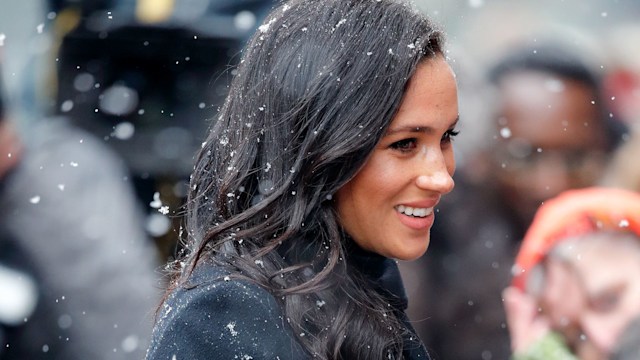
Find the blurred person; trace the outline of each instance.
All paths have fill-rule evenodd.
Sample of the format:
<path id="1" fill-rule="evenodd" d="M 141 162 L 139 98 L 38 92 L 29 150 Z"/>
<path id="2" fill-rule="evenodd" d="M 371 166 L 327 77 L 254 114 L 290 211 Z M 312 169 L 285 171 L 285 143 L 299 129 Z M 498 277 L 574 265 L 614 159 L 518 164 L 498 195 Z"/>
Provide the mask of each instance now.
<path id="1" fill-rule="evenodd" d="M 628 45 L 640 41 L 640 25 L 636 21 L 618 24 L 609 31 L 603 34 L 603 42 L 607 45 L 606 50 L 611 53 L 612 62 L 609 70 L 604 80 L 604 85 L 608 94 L 608 99 L 611 107 L 617 112 L 621 114 L 622 118 L 629 123 L 631 127 L 640 127 L 640 48 Z"/>
<path id="2" fill-rule="evenodd" d="M 640 315 L 640 194 L 626 190 L 596 187 L 564 192 L 541 206 L 527 232 L 515 261 L 513 285 L 504 291 L 505 306 L 515 359 L 569 359 L 598 360 L 609 359 L 615 354 L 628 356 L 630 351 L 624 335 L 635 326 L 634 322 Z"/>
<path id="3" fill-rule="evenodd" d="M 522 226 L 526 227 L 541 203 L 567 189 L 585 187 L 593 184 L 599 180 L 610 154 L 622 140 L 624 126 L 613 114 L 609 108 L 601 86 L 601 75 L 589 66 L 587 59 L 581 59 L 579 52 L 571 53 L 571 48 L 563 48 L 561 44 L 542 44 L 527 48 L 504 59 L 492 71 L 490 78 L 496 86 L 501 100 L 496 114 L 498 139 L 492 150 L 492 155 L 499 194 Z"/>
<path id="4" fill-rule="evenodd" d="M 140 359 L 144 354 L 151 330 L 152 310 L 159 299 L 156 269 L 159 263 L 155 249 L 145 234 L 138 206 L 123 163 L 100 140 L 72 126 L 63 118 L 44 118 L 27 126 L 28 137 L 18 132 L 14 121 L 5 107 L 0 106 L 0 338 L 0 359 Z"/>
<path id="5" fill-rule="evenodd" d="M 640 128 L 635 128 L 629 135 L 625 143 L 620 146 L 613 155 L 604 173 L 603 179 L 599 183 L 604 186 L 623 188 L 638 192 L 640 193 L 640 167 L 636 166 L 637 160 L 640 155 Z"/>
<path id="6" fill-rule="evenodd" d="M 625 129 L 616 119 L 612 119 L 601 92 L 599 73 L 581 56 L 582 52 L 560 42 L 539 43 L 532 47 L 520 45 L 501 55 L 488 72 L 488 77 L 494 85 L 496 103 L 492 124 L 494 136 L 466 162 L 472 170 L 461 168 L 456 177 L 456 190 L 444 200 L 439 210 L 440 216 L 432 231 L 434 242 L 429 256 L 412 265 L 400 264 L 403 274 L 412 273 L 420 300 L 410 306 L 409 312 L 421 336 L 434 344 L 436 354 L 444 358 L 465 359 L 506 359 L 511 353 L 500 293 L 509 282 L 511 265 L 521 239 L 537 208 L 542 202 L 564 190 L 594 185 L 599 181 L 608 158 L 619 142 Z"/>
<path id="7" fill-rule="evenodd" d="M 620 187 L 640 192 L 640 167 L 634 165 L 640 153 L 640 48 L 628 44 L 640 41 L 640 25 L 634 23 L 617 25 L 606 37 L 608 48 L 613 52 L 615 61 L 612 65 L 613 69 L 606 75 L 605 82 L 610 104 L 615 110 L 623 115 L 631 130 L 630 136 L 616 152 L 606 171 L 602 185 Z"/>
<path id="8" fill-rule="evenodd" d="M 159 312 L 147 359 L 209 359 L 213 356 L 223 359 L 430 359 L 429 354 L 405 316 L 407 300 L 395 259 L 415 260 L 428 249 L 436 204 L 452 189 L 455 163 L 452 140 L 458 123 L 457 84 L 445 56 L 441 31 L 407 2 L 391 0 L 295 0 L 284 2 L 268 16 L 247 46 L 225 103 L 198 156 L 191 180 L 187 217 L 186 255 L 175 264 L 174 281 Z"/>

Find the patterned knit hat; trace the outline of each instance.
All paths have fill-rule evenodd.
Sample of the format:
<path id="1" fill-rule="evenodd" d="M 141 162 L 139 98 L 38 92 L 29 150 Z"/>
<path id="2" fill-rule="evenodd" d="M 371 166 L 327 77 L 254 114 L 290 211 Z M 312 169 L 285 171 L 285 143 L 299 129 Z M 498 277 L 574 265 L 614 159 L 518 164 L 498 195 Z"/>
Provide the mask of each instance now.
<path id="1" fill-rule="evenodd" d="M 597 187 L 583 189 L 565 191 L 556 197 L 545 202 L 538 210 L 531 225 L 526 233 L 512 270 L 514 276 L 513 285 L 524 291 L 531 270 L 545 257 L 554 246 L 565 239 L 592 232 L 605 230 L 628 231 L 640 236 L 640 193 L 620 189 Z"/>

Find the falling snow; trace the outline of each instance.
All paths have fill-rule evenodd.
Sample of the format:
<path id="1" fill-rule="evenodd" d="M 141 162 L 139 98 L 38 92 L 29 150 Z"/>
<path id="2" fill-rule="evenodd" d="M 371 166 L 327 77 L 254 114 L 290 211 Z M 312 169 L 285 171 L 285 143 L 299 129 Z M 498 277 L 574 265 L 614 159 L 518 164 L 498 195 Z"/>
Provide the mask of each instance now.
<path id="1" fill-rule="evenodd" d="M 72 100 L 66 100 L 61 104 L 60 109 L 63 112 L 68 112 L 72 110 L 74 106 L 74 104 Z"/>
<path id="2" fill-rule="evenodd" d="M 160 199 L 160 195 L 159 192 L 155 192 L 153 196 L 153 201 L 149 203 L 149 206 L 153 208 L 158 209 L 162 206 L 162 203 Z"/>
<path id="3" fill-rule="evenodd" d="M 235 322 L 231 322 L 226 325 L 226 326 L 229 330 L 232 336 L 237 336 L 238 334 L 238 333 L 235 329 L 236 324 Z"/>

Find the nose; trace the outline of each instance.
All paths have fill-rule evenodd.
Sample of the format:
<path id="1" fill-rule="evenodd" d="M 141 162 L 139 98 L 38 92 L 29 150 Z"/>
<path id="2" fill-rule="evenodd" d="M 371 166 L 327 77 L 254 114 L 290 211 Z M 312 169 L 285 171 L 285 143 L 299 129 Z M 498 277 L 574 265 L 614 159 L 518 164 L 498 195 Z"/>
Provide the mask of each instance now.
<path id="1" fill-rule="evenodd" d="M 422 189 L 437 192 L 441 194 L 445 194 L 451 192 L 455 185 L 452 176 L 455 169 L 455 161 L 452 155 L 450 156 L 443 154 L 441 150 L 436 151 L 427 151 L 419 166 L 419 171 L 415 181 L 417 186 Z"/>
<path id="2" fill-rule="evenodd" d="M 530 190 L 532 195 L 539 199 L 547 199 L 556 195 L 570 188 L 571 184 L 569 172 L 563 160 L 557 156 L 553 157 L 550 156 L 543 162 L 531 169 L 528 176 L 531 186 Z"/>
<path id="3" fill-rule="evenodd" d="M 584 315 L 582 321 L 582 326 L 583 330 L 586 335 L 589 342 L 593 343 L 596 348 L 605 353 L 609 353 L 613 351 L 619 337 L 627 323 L 627 319 L 623 319 L 623 318 L 604 321 L 593 318 L 595 317 Z"/>

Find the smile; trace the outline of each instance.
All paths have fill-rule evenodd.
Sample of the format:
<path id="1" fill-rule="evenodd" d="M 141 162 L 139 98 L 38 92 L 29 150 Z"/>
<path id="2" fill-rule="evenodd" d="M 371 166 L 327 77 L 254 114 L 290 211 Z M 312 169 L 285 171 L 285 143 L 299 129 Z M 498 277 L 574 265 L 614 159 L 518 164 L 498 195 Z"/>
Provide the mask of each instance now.
<path id="1" fill-rule="evenodd" d="M 423 218 L 428 216 L 432 214 L 433 212 L 433 207 L 429 208 L 417 208 L 401 205 L 399 205 L 395 207 L 396 211 L 397 211 L 402 214 L 414 217 Z"/>

